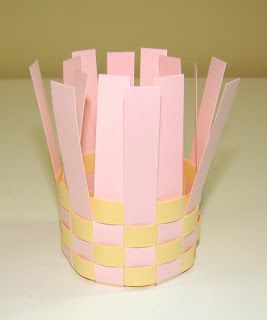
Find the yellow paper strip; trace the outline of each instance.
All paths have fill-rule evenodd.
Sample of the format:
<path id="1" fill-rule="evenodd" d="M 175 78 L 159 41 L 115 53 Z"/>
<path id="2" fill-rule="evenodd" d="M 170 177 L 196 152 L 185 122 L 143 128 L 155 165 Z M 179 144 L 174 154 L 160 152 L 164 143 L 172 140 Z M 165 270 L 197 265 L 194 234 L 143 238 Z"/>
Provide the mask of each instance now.
<path id="1" fill-rule="evenodd" d="M 156 283 L 156 267 L 154 266 L 148 266 L 150 267 L 146 267 L 126 268 L 124 270 L 124 285 L 127 286 L 144 286 L 151 285 Z"/>
<path id="2" fill-rule="evenodd" d="M 161 264 L 169 262 L 175 260 L 181 256 L 182 254 L 182 238 L 180 238 L 173 241 L 161 244 L 160 243 L 157 247 L 156 256 L 156 262 L 157 264 Z"/>
<path id="3" fill-rule="evenodd" d="M 103 265 L 106 266 L 113 266 L 122 267 L 124 264 L 124 248 L 122 247 L 110 246 L 97 244 L 93 244 L 93 261 L 97 264 Z"/>
<path id="4" fill-rule="evenodd" d="M 157 243 L 157 226 L 155 225 L 148 225 L 146 226 L 125 226 L 124 231 L 124 238 L 125 246 L 128 247 L 140 247 L 155 246 Z"/>
<path id="5" fill-rule="evenodd" d="M 86 241 L 91 242 L 93 241 L 93 224 L 92 222 L 78 216 L 74 214 L 72 214 L 71 217 L 71 225 L 72 233 L 79 238 Z"/>

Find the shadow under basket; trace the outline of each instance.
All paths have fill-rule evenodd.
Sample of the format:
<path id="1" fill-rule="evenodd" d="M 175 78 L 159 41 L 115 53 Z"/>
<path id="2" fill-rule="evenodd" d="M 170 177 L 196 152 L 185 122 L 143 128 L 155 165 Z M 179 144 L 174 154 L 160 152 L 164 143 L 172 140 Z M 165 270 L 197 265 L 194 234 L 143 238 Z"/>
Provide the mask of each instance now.
<path id="1" fill-rule="evenodd" d="M 191 268 L 195 259 L 196 248 L 199 238 L 200 217 L 198 207 L 185 216 L 185 209 L 196 171 L 194 166 L 188 161 L 184 159 L 184 193 L 182 197 L 157 202 L 155 224 L 151 225 L 124 225 L 124 204 L 120 202 L 113 202 L 94 198 L 92 191 L 89 198 L 93 220 L 87 220 L 77 215 L 71 211 L 71 202 L 67 186 L 62 172 L 57 179 L 57 183 L 60 209 L 61 246 L 66 257 L 75 271 L 83 277 L 98 282 L 118 286 L 145 286 L 157 284 L 174 277 Z M 88 179 L 92 177 L 94 169 L 94 154 L 84 156 L 85 169 Z"/>

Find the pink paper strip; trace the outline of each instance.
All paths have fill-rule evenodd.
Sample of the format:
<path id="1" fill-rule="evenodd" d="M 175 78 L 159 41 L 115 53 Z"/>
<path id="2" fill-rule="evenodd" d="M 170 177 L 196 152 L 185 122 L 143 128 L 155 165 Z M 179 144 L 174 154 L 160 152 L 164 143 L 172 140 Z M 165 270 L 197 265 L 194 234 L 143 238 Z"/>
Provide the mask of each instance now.
<path id="1" fill-rule="evenodd" d="M 159 49 L 141 48 L 141 52 L 140 71 L 140 85 L 143 86 L 147 86 L 154 85 L 154 78 L 159 76 L 159 57 L 163 55 L 167 56 L 167 50 L 165 49 Z"/>
<path id="2" fill-rule="evenodd" d="M 92 244 L 86 241 L 80 239 L 74 235 L 72 235 L 72 250 L 80 256 L 88 260 L 91 260 L 92 262 Z"/>
<path id="3" fill-rule="evenodd" d="M 181 74 L 181 62 L 180 58 L 173 57 L 162 55 L 163 56 L 159 56 L 159 75 L 162 76 L 176 75 Z"/>
<path id="4" fill-rule="evenodd" d="M 199 164 L 200 162 L 207 143 L 211 128 L 217 101 L 223 79 L 226 64 L 225 62 L 214 57 L 212 57 L 209 69 L 204 91 L 198 115 L 197 126 L 197 159 Z M 192 147 L 191 156 L 190 158 L 193 162 L 195 151 L 195 139 Z"/>
<path id="5" fill-rule="evenodd" d="M 78 55 L 77 57 L 71 58 L 63 61 L 63 80 L 64 84 L 75 87 L 74 86 L 75 82 L 75 75 L 77 72 L 81 72 L 81 59 Z"/>
<path id="6" fill-rule="evenodd" d="M 133 52 L 108 52 L 107 55 L 107 73 L 111 75 L 119 75 L 130 76 L 131 81 L 131 85 L 134 85 L 134 81 L 135 61 L 135 53 Z"/>
<path id="7" fill-rule="evenodd" d="M 187 251 L 191 248 L 192 248 L 195 243 L 197 240 L 197 234 L 196 230 L 194 231 L 185 237 L 183 241 L 183 245 L 182 249 L 183 253 Z"/>
<path id="8" fill-rule="evenodd" d="M 197 138 L 197 127 L 198 109 L 198 71 L 196 63 L 194 63 L 194 75 L 195 93 L 195 111 L 194 109 L 195 115 L 195 133 L 194 137 L 195 143 L 193 143 L 193 147 L 194 149 L 192 152 L 191 158 L 191 162 L 197 167 L 198 162 L 197 159 L 197 143 L 198 145 Z"/>
<path id="9" fill-rule="evenodd" d="M 72 208 L 73 212 L 87 219 L 91 219 L 91 211 L 89 205 L 89 196 L 81 149 L 76 114 L 75 91 L 73 87 L 68 86 L 52 81 L 51 83 L 52 97 L 55 119 L 60 147 L 67 181 L 70 194 Z"/>
<path id="10" fill-rule="evenodd" d="M 30 72 L 34 88 L 39 109 L 44 130 L 49 151 L 53 169 L 54 174 L 55 178 L 59 173 L 61 167 L 61 163 L 59 151 L 58 146 L 52 125 L 52 122 L 50 117 L 48 104 L 44 88 L 41 74 L 38 61 L 35 61 L 30 67 Z"/>
<path id="11" fill-rule="evenodd" d="M 113 285 L 118 286 L 123 286 L 123 268 L 115 267 L 111 267 L 99 265 L 95 264 L 95 277 L 96 282 Z"/>
<path id="12" fill-rule="evenodd" d="M 155 247 L 144 247 L 140 248 L 125 248 L 125 265 L 128 267 L 139 267 L 150 266 L 155 264 L 155 255 L 156 257 Z"/>
<path id="13" fill-rule="evenodd" d="M 87 90 L 87 75 L 85 72 L 81 72 L 81 57 L 77 56 L 64 61 L 63 62 L 63 80 L 64 84 L 75 87 L 76 104 L 77 112 L 77 116 L 80 138 L 81 136 L 83 122 L 83 118 L 85 102 Z"/>
<path id="14" fill-rule="evenodd" d="M 83 122 L 84 110 L 86 98 L 87 77 L 87 74 L 83 72 L 76 72 L 74 76 L 74 83 L 76 99 L 77 117 L 78 127 L 79 131 L 79 135 L 81 138 Z"/>
<path id="15" fill-rule="evenodd" d="M 157 270 L 157 283 L 160 283 L 176 276 L 181 273 L 181 264 L 179 259 L 172 261 L 164 264 L 158 265 Z"/>
<path id="16" fill-rule="evenodd" d="M 113 225 L 94 222 L 93 227 L 94 243 L 95 243 L 114 246 L 123 246 L 123 244 L 124 230 L 123 225 Z"/>
<path id="17" fill-rule="evenodd" d="M 217 145 L 230 110 L 237 88 L 239 83 L 239 79 L 229 82 L 225 85 L 224 89 L 218 110 L 210 133 L 209 139 L 199 166 L 195 180 L 193 184 L 191 192 L 186 210 L 187 213 L 191 212 L 194 208 L 198 206 L 200 202 L 202 190 L 213 158 L 216 150 Z"/>
<path id="18" fill-rule="evenodd" d="M 130 76 L 103 75 L 99 75 L 98 105 L 96 151 L 95 164 L 94 196 L 97 198 L 118 201 L 123 201 L 123 97 L 124 89 L 130 86 Z"/>
<path id="19" fill-rule="evenodd" d="M 73 52 L 72 55 L 74 57 L 81 56 L 81 67 L 82 71 L 86 73 L 88 78 L 87 80 L 86 101 L 84 110 L 84 114 L 82 134 L 82 148 L 83 154 L 88 154 L 95 151 L 96 121 L 97 96 L 97 74 L 96 53 L 95 49 L 88 49 L 90 50 L 85 50 Z"/>
<path id="20" fill-rule="evenodd" d="M 125 89 L 124 100 L 124 192 L 125 214 L 125 221 L 126 225 L 137 225 L 154 224 L 156 216 L 157 180 L 158 164 L 159 138 L 160 110 L 160 87 L 133 87 Z"/>
<path id="21" fill-rule="evenodd" d="M 172 241 L 177 239 L 180 237 L 182 230 L 182 220 L 178 220 L 173 222 L 168 223 L 158 224 L 158 243 L 162 243 Z"/>
<path id="22" fill-rule="evenodd" d="M 183 194 L 183 134 L 184 112 L 184 75 L 173 75 L 170 76 L 155 78 L 155 83 L 160 87 L 161 101 L 160 128 L 159 159 L 158 180 L 157 199 L 160 200 L 169 199 Z"/>

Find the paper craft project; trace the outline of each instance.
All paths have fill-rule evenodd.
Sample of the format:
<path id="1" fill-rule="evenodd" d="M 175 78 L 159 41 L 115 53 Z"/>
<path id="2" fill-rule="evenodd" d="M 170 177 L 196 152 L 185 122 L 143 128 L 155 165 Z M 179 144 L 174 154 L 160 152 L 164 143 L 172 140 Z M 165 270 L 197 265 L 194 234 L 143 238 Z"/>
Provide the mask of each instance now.
<path id="1" fill-rule="evenodd" d="M 75 271 L 83 277 L 97 282 L 118 286 L 145 286 L 157 284 L 172 278 L 190 269 L 194 263 L 199 238 L 201 194 L 225 123 L 239 83 L 239 79 L 226 83 L 216 114 L 216 107 L 226 63 L 216 58 L 212 58 L 200 107 L 198 111 L 198 77 L 196 64 L 194 68 L 195 103 L 193 121 L 196 127 L 190 160 L 184 159 L 184 76 L 181 72 L 180 58 L 168 57 L 165 49 L 141 49 L 140 86 L 134 84 L 134 52 L 112 52 L 107 55 L 107 74 L 102 74 L 97 78 L 95 49 L 73 52 L 73 57 L 64 62 L 64 84 L 51 81 L 53 110 L 62 163 L 53 131 L 38 63 L 31 65 L 30 70 L 51 158 L 58 194 L 62 251 Z"/>

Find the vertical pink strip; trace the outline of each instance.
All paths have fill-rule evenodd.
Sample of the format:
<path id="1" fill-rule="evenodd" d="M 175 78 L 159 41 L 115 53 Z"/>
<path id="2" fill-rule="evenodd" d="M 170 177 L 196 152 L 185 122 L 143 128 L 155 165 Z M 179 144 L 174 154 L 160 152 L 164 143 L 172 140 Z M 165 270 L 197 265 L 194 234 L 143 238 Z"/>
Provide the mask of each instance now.
<path id="1" fill-rule="evenodd" d="M 195 95 L 195 106 L 194 110 L 195 116 L 194 122 L 195 128 L 195 135 L 194 133 L 192 148 L 194 148 L 194 150 L 192 150 L 191 159 L 190 159 L 193 164 L 197 167 L 197 162 L 198 164 L 197 157 L 197 146 L 198 142 L 197 137 L 197 126 L 198 108 L 198 71 L 196 63 L 194 63 L 194 77 Z"/>
<path id="2" fill-rule="evenodd" d="M 107 55 L 107 73 L 111 75 L 119 75 L 130 76 L 131 81 L 131 85 L 134 85 L 134 81 L 135 61 L 135 53 L 133 52 L 108 52 Z"/>
<path id="3" fill-rule="evenodd" d="M 167 50 L 165 49 L 159 49 L 141 48 L 141 52 L 140 71 L 140 85 L 143 86 L 147 86 L 154 85 L 154 78 L 159 76 L 159 57 L 162 55 L 167 55 Z"/>
<path id="4" fill-rule="evenodd" d="M 207 143 L 211 128 L 217 101 L 223 79 L 226 64 L 225 62 L 214 57 L 212 57 L 209 69 L 204 91 L 198 115 L 197 126 L 197 153 L 198 163 L 200 162 L 205 148 Z M 195 151 L 195 140 L 192 147 L 191 158 L 193 161 Z"/>
<path id="5" fill-rule="evenodd" d="M 74 83 L 76 99 L 77 117 L 79 133 L 80 138 L 81 138 L 83 122 L 84 111 L 86 96 L 87 78 L 87 74 L 83 72 L 76 72 L 74 76 Z"/>
<path id="6" fill-rule="evenodd" d="M 55 178 L 58 175 L 61 167 L 61 162 L 57 143 L 51 121 L 50 117 L 48 104 L 44 89 L 42 78 L 40 70 L 38 60 L 30 66 L 30 72 L 35 92 L 38 105 L 47 142 L 51 160 L 54 174 Z"/>
<path id="7" fill-rule="evenodd" d="M 167 56 L 161 55 L 163 56 L 159 56 L 159 75 L 161 76 L 176 75 L 181 74 L 181 61 L 179 58 Z"/>
<path id="8" fill-rule="evenodd" d="M 96 53 L 95 49 L 88 49 L 90 50 L 77 51 L 72 53 L 73 57 L 81 56 L 81 65 L 82 71 L 86 73 L 88 77 L 87 81 L 86 100 L 84 112 L 84 116 L 82 134 L 82 148 L 83 154 L 88 154 L 95 151 L 96 121 L 97 96 L 97 74 Z"/>
<path id="9" fill-rule="evenodd" d="M 218 110 L 210 133 L 209 139 L 199 166 L 197 173 L 191 192 L 186 211 L 188 213 L 198 206 L 200 202 L 202 190 L 208 173 L 209 168 L 215 153 L 218 142 L 223 130 L 224 125 L 228 116 L 239 82 L 239 78 L 230 82 L 225 85 L 224 89 Z"/>
<path id="10" fill-rule="evenodd" d="M 155 223 L 156 213 L 157 181 L 158 167 L 159 135 L 160 113 L 160 87 L 133 87 L 125 89 L 124 100 L 124 192 L 125 214 L 125 223 L 128 225 L 136 225 L 151 224 Z"/>
<path id="11" fill-rule="evenodd" d="M 85 172 L 80 144 L 79 134 L 76 115 L 75 92 L 74 88 L 55 82 L 51 82 L 52 97 L 55 119 L 59 141 L 67 182 L 70 193 L 72 207 L 72 211 L 81 216 L 87 219 L 91 219 L 91 213 L 89 205 L 89 197 Z"/>
<path id="12" fill-rule="evenodd" d="M 124 89 L 130 86 L 130 76 L 99 75 L 98 104 L 96 143 L 95 170 L 94 191 L 94 196 L 97 198 L 118 201 L 123 201 L 123 97 Z"/>
<path id="13" fill-rule="evenodd" d="M 159 157 L 158 182 L 157 199 L 162 200 L 182 195 L 183 193 L 183 134 L 184 112 L 184 74 L 176 75 L 155 78 L 156 85 L 160 87 L 161 103 L 160 130 Z"/>
<path id="14" fill-rule="evenodd" d="M 63 80 L 64 84 L 75 87 L 76 104 L 77 112 L 77 116 L 80 138 L 81 134 L 83 122 L 84 107 L 85 103 L 86 93 L 87 87 L 86 89 L 87 83 L 87 74 L 83 72 L 81 72 L 81 58 L 82 57 L 78 56 L 77 57 L 71 58 L 67 60 L 63 61 Z"/>
<path id="15" fill-rule="evenodd" d="M 71 86 L 74 86 L 75 82 L 75 75 L 76 73 L 81 71 L 81 59 L 78 55 L 77 57 L 71 58 L 63 61 L 63 80 L 64 84 Z"/>

